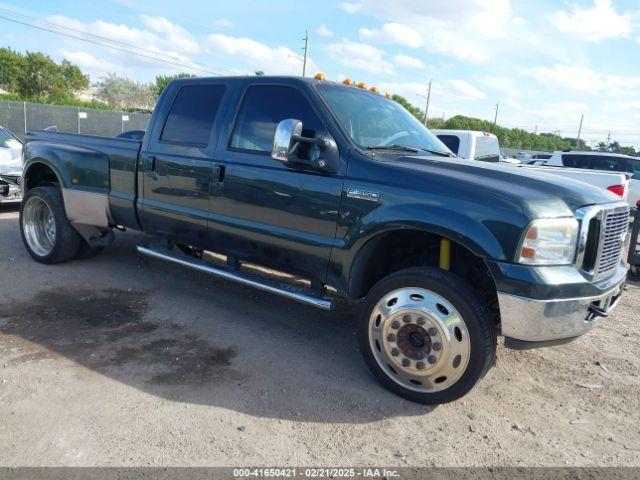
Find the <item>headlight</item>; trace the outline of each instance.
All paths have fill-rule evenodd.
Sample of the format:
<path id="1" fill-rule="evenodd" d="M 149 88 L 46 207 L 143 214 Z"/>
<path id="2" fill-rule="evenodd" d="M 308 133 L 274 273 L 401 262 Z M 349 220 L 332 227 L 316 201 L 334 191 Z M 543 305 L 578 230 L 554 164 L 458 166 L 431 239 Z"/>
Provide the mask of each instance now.
<path id="1" fill-rule="evenodd" d="M 519 263 L 533 265 L 566 265 L 574 262 L 576 251 L 579 226 L 576 218 L 556 218 L 554 219 L 539 219 L 532 222 L 526 231 L 521 242 L 517 258 Z"/>

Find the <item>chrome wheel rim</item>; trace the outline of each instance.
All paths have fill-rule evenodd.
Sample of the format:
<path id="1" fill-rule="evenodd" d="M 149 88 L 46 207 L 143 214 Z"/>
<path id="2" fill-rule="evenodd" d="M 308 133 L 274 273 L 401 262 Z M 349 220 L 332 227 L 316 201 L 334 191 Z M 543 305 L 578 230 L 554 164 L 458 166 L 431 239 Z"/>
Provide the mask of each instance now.
<path id="1" fill-rule="evenodd" d="M 47 256 L 54 249 L 57 234 L 54 216 L 50 207 L 42 198 L 34 196 L 28 199 L 23 208 L 23 230 L 26 241 L 32 252 L 41 257 Z"/>
<path id="2" fill-rule="evenodd" d="M 390 292 L 381 299 L 372 312 L 369 323 L 369 339 L 372 352 L 377 363 L 393 381 L 410 390 L 423 393 L 431 393 L 445 390 L 457 382 L 465 372 L 470 358 L 470 340 L 464 319 L 451 303 L 432 291 L 421 288 L 404 288 Z"/>

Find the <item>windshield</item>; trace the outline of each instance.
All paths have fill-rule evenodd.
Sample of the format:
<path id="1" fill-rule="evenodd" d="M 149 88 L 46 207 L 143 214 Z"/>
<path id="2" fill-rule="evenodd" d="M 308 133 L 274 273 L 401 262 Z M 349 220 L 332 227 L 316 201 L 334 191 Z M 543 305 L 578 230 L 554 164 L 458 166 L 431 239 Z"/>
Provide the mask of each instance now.
<path id="1" fill-rule="evenodd" d="M 316 86 L 319 92 L 336 116 L 338 121 L 355 143 L 364 148 L 387 146 L 404 146 L 451 154 L 445 145 L 401 105 L 381 95 L 359 89 L 329 84 L 321 84 Z"/>

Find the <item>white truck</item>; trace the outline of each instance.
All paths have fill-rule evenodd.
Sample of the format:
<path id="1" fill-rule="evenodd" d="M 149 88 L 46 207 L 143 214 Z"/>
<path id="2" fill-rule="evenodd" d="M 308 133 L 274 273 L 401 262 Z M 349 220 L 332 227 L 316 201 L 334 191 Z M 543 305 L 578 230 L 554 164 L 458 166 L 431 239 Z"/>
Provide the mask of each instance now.
<path id="1" fill-rule="evenodd" d="M 548 159 L 538 159 L 532 164 L 513 164 L 514 168 L 530 169 L 534 171 L 551 171 L 559 175 L 606 189 L 616 194 L 634 206 L 639 196 L 634 193 L 629 197 L 629 184 L 632 176 L 640 178 L 640 159 L 629 157 L 639 162 L 634 175 L 628 171 L 616 171 L 612 168 L 585 170 L 589 167 L 577 167 L 577 160 L 575 164 L 563 163 L 558 159 L 560 155 L 571 155 L 575 159 L 575 154 L 596 153 L 600 154 L 602 152 L 556 152 Z M 496 136 L 488 132 L 476 131 L 435 129 L 431 131 L 454 153 L 462 158 L 493 162 L 502 161 L 499 142 Z"/>
<path id="2" fill-rule="evenodd" d="M 535 165 L 540 165 L 578 169 L 595 170 L 609 172 L 622 172 L 632 175 L 629 184 L 627 203 L 634 209 L 640 199 L 640 158 L 622 154 L 594 151 L 574 151 L 562 152 L 556 151 L 545 159 L 538 159 L 531 162 Z"/>
<path id="3" fill-rule="evenodd" d="M 0 204 L 4 203 L 17 202 L 21 200 L 20 178 L 22 173 L 22 142 L 5 128 L 0 126 Z"/>

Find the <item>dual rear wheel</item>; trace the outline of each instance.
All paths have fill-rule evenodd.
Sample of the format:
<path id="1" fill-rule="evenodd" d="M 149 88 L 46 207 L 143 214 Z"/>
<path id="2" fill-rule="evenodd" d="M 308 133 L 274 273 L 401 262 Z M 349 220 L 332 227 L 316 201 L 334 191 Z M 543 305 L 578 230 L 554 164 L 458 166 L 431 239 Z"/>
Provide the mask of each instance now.
<path id="1" fill-rule="evenodd" d="M 104 247 L 93 247 L 88 244 L 71 225 L 67 218 L 60 189 L 52 184 L 33 188 L 27 191 L 23 199 L 20 210 L 20 226 L 23 242 L 28 252 L 36 261 L 46 264 L 62 263 L 76 258 L 81 259 L 90 258 L 100 253 Z"/>

